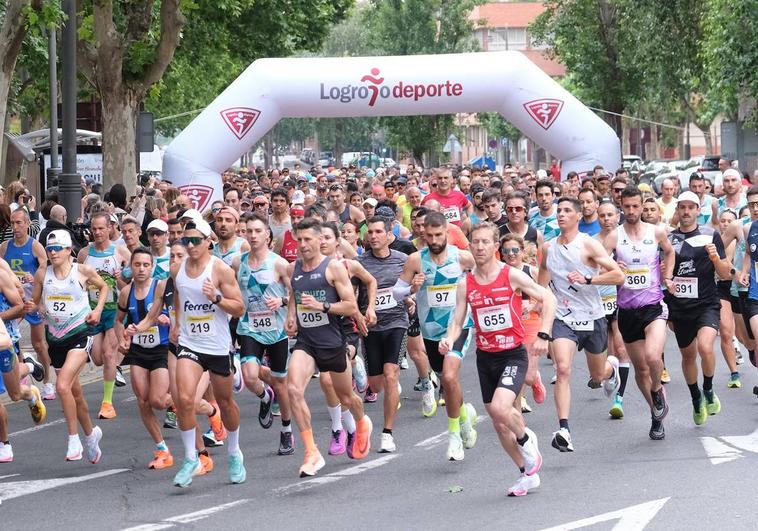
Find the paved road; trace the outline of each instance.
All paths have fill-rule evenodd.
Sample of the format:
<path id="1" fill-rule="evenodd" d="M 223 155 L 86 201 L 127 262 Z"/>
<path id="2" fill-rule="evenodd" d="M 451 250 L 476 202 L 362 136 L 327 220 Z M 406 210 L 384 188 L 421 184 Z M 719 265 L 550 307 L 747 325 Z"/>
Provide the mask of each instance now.
<path id="1" fill-rule="evenodd" d="M 33 520 L 36 528 L 74 529 L 86 522 L 91 529 L 251 528 L 274 524 L 296 529 L 378 529 L 481 528 L 542 529 L 563 525 L 566 530 L 596 523 L 594 529 L 610 529 L 623 517 L 624 529 L 720 528 L 755 529 L 758 515 L 753 487 L 758 481 L 758 402 L 750 392 L 758 380 L 754 368 L 742 366 L 744 386 L 739 390 L 726 390 L 726 370 L 721 360 L 715 383 L 724 411 L 697 429 L 692 423 L 690 402 L 671 339 L 666 347 L 674 381 L 667 387 L 671 405 L 665 442 L 648 440 L 649 414 L 632 382 L 625 402 L 626 418 L 617 422 L 607 418 L 608 403 L 601 392 L 586 388 L 587 372 L 582 356 L 575 362 L 572 428 L 576 452 L 562 455 L 548 446 L 555 423 L 552 397 L 526 418 L 539 437 L 544 457 L 541 488 L 525 498 L 508 499 L 504 492 L 518 475 L 499 447 L 491 423 L 485 418 L 478 424 L 479 442 L 462 463 L 444 461 L 446 420 L 441 410 L 435 419 L 422 419 L 418 396 L 411 390 L 415 377 L 412 370 L 402 372 L 403 404 L 395 431 L 398 454 L 372 454 L 361 463 L 343 457 L 329 457 L 319 477 L 305 481 L 296 476 L 302 457 L 302 445 L 292 457 L 275 456 L 278 430 L 263 431 L 256 421 L 257 399 L 247 392 L 238 396 L 243 413 L 241 442 L 248 470 L 247 484 L 234 486 L 227 484 L 225 449 L 214 449 L 216 471 L 196 480 L 190 489 L 181 490 L 170 485 L 175 469 L 154 472 L 146 468 L 153 446 L 141 425 L 129 388 L 116 389 L 117 420 L 100 422 L 104 432 L 102 463 L 65 463 L 66 435 L 58 402 L 49 403 L 48 423 L 33 430 L 25 405 L 10 405 L 9 416 L 16 461 L 0 466 L 0 518 L 5 529 L 17 529 Z M 317 439 L 325 455 L 328 444 L 328 417 L 315 380 L 309 390 Z M 464 364 L 463 381 L 466 397 L 483 413 L 474 366 L 470 359 Z M 90 405 L 96 412 L 101 390 L 99 382 L 85 386 Z M 177 456 L 182 456 L 178 432 L 167 430 L 166 439 Z M 378 426 L 382 405 L 373 403 L 367 409 Z M 553 369 L 542 365 L 542 378 L 548 381 Z"/>

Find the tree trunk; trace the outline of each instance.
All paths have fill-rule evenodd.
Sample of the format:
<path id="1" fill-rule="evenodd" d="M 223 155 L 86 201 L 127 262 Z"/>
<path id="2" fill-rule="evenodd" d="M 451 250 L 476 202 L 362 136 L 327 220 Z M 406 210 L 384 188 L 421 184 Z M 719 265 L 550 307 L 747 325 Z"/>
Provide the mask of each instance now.
<path id="1" fill-rule="evenodd" d="M 140 102 L 140 98 L 129 89 L 124 88 L 114 91 L 103 91 L 102 95 L 103 137 L 102 141 L 103 159 L 103 187 L 106 192 L 113 184 L 121 183 L 126 187 L 127 197 L 135 194 L 137 182 L 136 153 L 136 131 Z"/>

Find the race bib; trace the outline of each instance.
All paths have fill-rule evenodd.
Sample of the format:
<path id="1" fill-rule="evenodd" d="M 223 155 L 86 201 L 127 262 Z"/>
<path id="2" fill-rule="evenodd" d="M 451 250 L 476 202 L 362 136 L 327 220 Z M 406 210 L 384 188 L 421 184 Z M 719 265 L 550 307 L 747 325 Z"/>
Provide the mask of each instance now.
<path id="1" fill-rule="evenodd" d="M 71 306 L 74 301 L 73 297 L 69 295 L 48 295 L 46 298 L 45 308 L 49 316 L 54 317 L 65 317 L 69 315 L 71 311 Z"/>
<path id="2" fill-rule="evenodd" d="M 455 284 L 446 284 L 448 285 L 427 286 L 427 298 L 429 306 L 435 308 L 448 308 L 456 306 L 456 290 L 457 288 Z"/>
<path id="3" fill-rule="evenodd" d="M 448 208 L 443 209 L 442 212 L 445 218 L 449 222 L 460 222 L 461 218 L 460 211 L 458 207 L 453 206 Z"/>
<path id="4" fill-rule="evenodd" d="M 145 332 L 141 334 L 135 335 L 133 338 L 133 343 L 141 347 L 148 348 L 152 348 L 158 346 L 160 343 L 160 335 L 158 326 L 153 326 Z"/>
<path id="5" fill-rule="evenodd" d="M 261 312 L 248 312 L 248 324 L 250 328 L 260 332 L 268 332 L 277 330 L 275 317 L 273 311 L 263 311 Z"/>
<path id="6" fill-rule="evenodd" d="M 397 302 L 392 293 L 392 287 L 387 287 L 389 288 L 378 289 L 376 294 L 375 307 L 376 311 L 387 310 L 393 308 L 397 306 Z"/>
<path id="7" fill-rule="evenodd" d="M 310 309 L 302 305 L 297 305 L 297 313 L 299 326 L 306 328 L 313 328 L 328 325 L 328 318 L 327 314 L 321 311 Z"/>
<path id="8" fill-rule="evenodd" d="M 673 281 L 674 285 L 674 297 L 681 298 L 698 299 L 698 278 L 680 277 L 674 277 Z"/>
<path id="9" fill-rule="evenodd" d="M 484 308 L 477 309 L 477 317 L 481 330 L 485 332 L 493 332 L 506 330 L 512 328 L 512 322 L 510 308 L 511 307 L 506 304 Z"/>
<path id="10" fill-rule="evenodd" d="M 216 334 L 214 319 L 212 314 L 206 315 L 191 315 L 187 316 L 187 329 L 190 337 L 197 338 L 204 336 L 215 336 Z"/>
<path id="11" fill-rule="evenodd" d="M 566 321 L 565 324 L 570 328 L 575 331 L 579 332 L 590 331 L 594 331 L 594 321 Z"/>
<path id="12" fill-rule="evenodd" d="M 616 311 L 617 307 L 617 297 L 614 295 L 602 296 L 602 303 L 605 314 L 611 314 Z"/>
<path id="13" fill-rule="evenodd" d="M 627 269 L 625 273 L 626 276 L 624 285 L 627 289 L 634 290 L 640 290 L 650 288 L 651 284 L 651 275 L 649 267 L 640 267 L 633 269 Z"/>

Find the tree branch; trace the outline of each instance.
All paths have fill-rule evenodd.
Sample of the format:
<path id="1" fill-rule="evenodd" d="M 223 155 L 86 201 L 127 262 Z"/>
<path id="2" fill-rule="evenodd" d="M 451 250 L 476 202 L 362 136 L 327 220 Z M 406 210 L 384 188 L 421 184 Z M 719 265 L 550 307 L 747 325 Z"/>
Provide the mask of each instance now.
<path id="1" fill-rule="evenodd" d="M 160 40 L 157 46 L 153 62 L 146 67 L 145 73 L 136 89 L 145 92 L 154 84 L 160 80 L 172 59 L 181 39 L 181 32 L 186 20 L 180 9 L 179 0 L 163 0 L 161 4 Z"/>
<path id="2" fill-rule="evenodd" d="M 126 23 L 125 42 L 127 47 L 132 43 L 142 40 L 147 34 L 151 25 L 154 0 L 141 0 L 134 2 L 125 2 L 122 7 Z"/>
<path id="3" fill-rule="evenodd" d="M 97 75 L 98 86 L 101 91 L 110 91 L 117 90 L 122 83 L 123 51 L 123 38 L 117 29 L 113 20 L 113 9 L 112 0 L 93 0 L 94 27 L 97 55 L 97 67 L 95 71 Z"/>
<path id="4" fill-rule="evenodd" d="M 26 34 L 26 28 L 23 11 L 31 5 L 31 0 L 9 0 L 5 8 L 5 14 L 0 32 L 0 60 L 2 63 L 2 71 L 9 76 L 15 69 L 16 62 L 21 49 L 22 44 Z"/>

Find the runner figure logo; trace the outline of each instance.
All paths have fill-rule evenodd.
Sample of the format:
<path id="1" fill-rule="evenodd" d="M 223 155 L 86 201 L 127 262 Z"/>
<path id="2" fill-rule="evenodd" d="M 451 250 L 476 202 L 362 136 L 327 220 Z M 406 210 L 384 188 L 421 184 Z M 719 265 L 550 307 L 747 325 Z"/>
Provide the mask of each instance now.
<path id="1" fill-rule="evenodd" d="M 548 130 L 554 122 L 560 113 L 564 104 L 562 100 L 544 98 L 528 102 L 523 105 L 528 113 L 544 130 Z"/>
<path id="2" fill-rule="evenodd" d="M 213 188 L 209 186 L 196 184 L 192 184 L 180 187 L 181 192 L 189 198 L 192 204 L 193 208 L 201 212 L 205 209 L 213 193 Z"/>
<path id="3" fill-rule="evenodd" d="M 240 141 L 247 134 L 254 124 L 257 119 L 260 115 L 260 111 L 250 108 L 238 107 L 226 109 L 220 112 L 222 118 L 227 126 Z"/>

